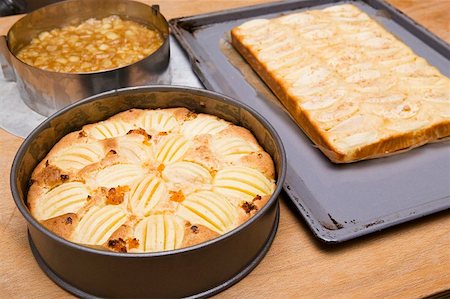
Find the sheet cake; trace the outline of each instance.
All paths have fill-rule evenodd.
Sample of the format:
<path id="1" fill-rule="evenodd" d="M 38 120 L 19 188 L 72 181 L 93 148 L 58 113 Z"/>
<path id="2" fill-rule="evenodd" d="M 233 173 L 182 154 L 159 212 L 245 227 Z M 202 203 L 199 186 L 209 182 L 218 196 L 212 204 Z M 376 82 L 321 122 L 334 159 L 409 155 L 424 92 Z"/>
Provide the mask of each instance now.
<path id="1" fill-rule="evenodd" d="M 358 8 L 350 3 L 285 15 L 274 19 L 254 19 L 231 30 L 232 44 L 273 91 L 305 132 L 330 160 L 337 163 L 344 163 L 387 155 L 394 152 L 418 146 L 450 136 L 450 80 Z"/>

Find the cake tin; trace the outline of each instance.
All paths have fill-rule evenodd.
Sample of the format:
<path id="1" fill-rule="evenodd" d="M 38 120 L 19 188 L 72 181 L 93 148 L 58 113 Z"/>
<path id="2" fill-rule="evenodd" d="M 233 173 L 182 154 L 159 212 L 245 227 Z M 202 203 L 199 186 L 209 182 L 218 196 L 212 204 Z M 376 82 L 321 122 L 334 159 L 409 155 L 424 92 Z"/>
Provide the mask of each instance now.
<path id="1" fill-rule="evenodd" d="M 166 86 L 144 86 L 124 88 L 103 93 L 74 103 L 51 116 L 40 125 L 28 136 L 19 149 L 13 163 L 11 173 L 11 189 L 15 203 L 27 222 L 30 245 L 39 264 L 49 277 L 66 290 L 80 297 L 164 298 L 185 297 L 204 297 L 212 295 L 234 284 L 252 270 L 264 256 L 273 241 L 277 229 L 279 216 L 278 199 L 286 173 L 286 157 L 280 138 L 269 123 L 251 108 L 224 95 L 205 90 L 184 87 Z M 233 230 L 215 239 L 190 247 L 175 250 L 152 253 L 119 253 L 81 246 L 61 238 L 46 229 L 30 214 L 26 204 L 27 192 L 31 175 L 35 167 L 61 138 L 72 131 L 79 130 L 83 125 L 104 120 L 117 113 L 133 108 L 169 108 L 171 107 L 185 107 L 195 112 L 212 114 L 250 130 L 264 149 L 272 156 L 275 165 L 277 186 L 273 194 L 265 206 L 249 220 Z"/>
<path id="2" fill-rule="evenodd" d="M 10 29 L 6 36 L 0 36 L 0 59 L 5 79 L 11 81 L 16 81 L 22 99 L 30 108 L 46 117 L 73 102 L 104 91 L 123 87 L 154 84 L 165 84 L 170 83 L 169 61 L 170 55 L 169 30 L 167 21 L 159 11 L 159 6 L 149 6 L 139 2 L 124 0 L 70 0 L 46 6 L 31 13 L 18 20 Z M 41 32 L 69 25 L 77 25 L 90 18 L 100 19 L 112 15 L 117 15 L 124 19 L 128 19 L 147 26 L 160 32 L 164 42 L 157 51 L 134 63 L 118 68 L 102 71 L 79 73 L 69 73 L 49 71 L 32 66 L 23 62 L 16 57 L 17 53 Z"/>

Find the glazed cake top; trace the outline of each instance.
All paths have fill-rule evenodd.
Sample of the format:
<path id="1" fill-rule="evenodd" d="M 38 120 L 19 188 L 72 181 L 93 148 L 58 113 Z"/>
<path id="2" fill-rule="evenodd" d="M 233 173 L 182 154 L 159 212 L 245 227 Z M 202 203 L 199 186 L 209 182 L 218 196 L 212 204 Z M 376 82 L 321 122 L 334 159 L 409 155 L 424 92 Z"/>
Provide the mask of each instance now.
<path id="1" fill-rule="evenodd" d="M 232 33 L 247 50 L 252 53 L 261 67 L 269 73 L 278 87 L 292 99 L 296 101 L 295 105 L 302 114 L 307 115 L 315 130 L 329 142 L 338 152 L 347 153 L 366 145 L 404 134 L 450 122 L 450 79 L 415 53 L 411 49 L 354 5 L 345 4 L 284 15 L 273 19 L 257 19 L 249 21 L 233 29 Z"/>
<path id="2" fill-rule="evenodd" d="M 33 216 L 53 232 L 73 242 L 124 252 L 150 252 L 175 249 L 206 241 L 231 230 L 248 219 L 267 202 L 275 187 L 273 161 L 248 130 L 211 115 L 194 113 L 184 108 L 145 110 L 133 109 L 118 114 L 107 120 L 84 126 L 80 131 L 72 132 L 60 140 L 33 172 L 31 185 L 28 196 L 28 205 Z"/>

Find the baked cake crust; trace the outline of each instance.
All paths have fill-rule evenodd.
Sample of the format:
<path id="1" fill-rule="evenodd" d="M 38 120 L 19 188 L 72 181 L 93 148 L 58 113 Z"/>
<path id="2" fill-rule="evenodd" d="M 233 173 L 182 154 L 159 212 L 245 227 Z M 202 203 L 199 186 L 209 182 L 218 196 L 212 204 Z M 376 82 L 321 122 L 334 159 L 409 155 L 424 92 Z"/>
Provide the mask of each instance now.
<path id="1" fill-rule="evenodd" d="M 275 188 L 275 173 L 273 161 L 248 130 L 211 115 L 194 113 L 184 108 L 150 110 L 133 109 L 117 114 L 105 121 L 86 125 L 81 130 L 70 133 L 60 140 L 34 170 L 28 194 L 27 201 L 31 214 L 47 228 L 56 234 L 71 241 L 89 246 L 121 252 L 151 252 L 175 249 L 193 245 L 212 239 L 233 229 L 249 219 L 266 204 Z"/>
<path id="2" fill-rule="evenodd" d="M 330 160 L 337 163 L 344 163 L 384 156 L 398 151 L 415 147 L 450 136 L 450 80 L 414 53 L 400 41 L 353 5 L 345 4 L 322 9 L 292 14 L 270 20 L 261 19 L 250 21 L 231 30 L 231 40 L 233 45 L 272 90 L 307 135 Z"/>

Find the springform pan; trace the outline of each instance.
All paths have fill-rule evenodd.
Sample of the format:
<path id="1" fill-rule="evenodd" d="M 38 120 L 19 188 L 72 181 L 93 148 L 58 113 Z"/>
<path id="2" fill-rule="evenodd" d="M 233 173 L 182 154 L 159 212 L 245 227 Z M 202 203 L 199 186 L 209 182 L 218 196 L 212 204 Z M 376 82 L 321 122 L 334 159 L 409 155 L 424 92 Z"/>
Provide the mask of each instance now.
<path id="1" fill-rule="evenodd" d="M 278 199 L 285 177 L 287 164 L 284 148 L 278 135 L 267 121 L 251 108 L 224 95 L 205 90 L 184 87 L 164 86 L 145 86 L 124 88 L 103 93 L 77 102 L 54 114 L 41 124 L 28 136 L 19 149 L 13 163 L 11 173 L 11 189 L 15 203 L 27 222 L 29 233 L 30 246 L 40 266 L 59 286 L 80 297 L 172 298 L 177 297 L 203 297 L 210 296 L 236 283 L 253 269 L 267 252 L 274 238 L 278 223 L 279 215 Z M 83 125 L 104 120 L 117 113 L 133 108 L 169 108 L 172 107 L 185 107 L 195 112 L 212 114 L 246 128 L 253 133 L 261 145 L 273 158 L 275 165 L 277 187 L 268 202 L 255 216 L 237 228 L 215 239 L 190 247 L 169 251 L 150 253 L 118 253 L 89 248 L 67 241 L 50 232 L 31 216 L 26 204 L 27 191 L 32 171 L 58 141 L 68 133 L 80 129 Z"/>

